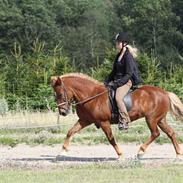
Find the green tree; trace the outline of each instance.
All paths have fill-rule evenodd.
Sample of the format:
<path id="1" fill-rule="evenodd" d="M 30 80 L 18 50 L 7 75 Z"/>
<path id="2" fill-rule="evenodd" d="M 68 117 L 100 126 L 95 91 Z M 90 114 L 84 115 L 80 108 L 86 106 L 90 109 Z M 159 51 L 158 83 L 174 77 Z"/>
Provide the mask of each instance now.
<path id="1" fill-rule="evenodd" d="M 171 1 L 172 3 L 173 12 L 177 15 L 178 19 L 179 17 L 180 19 L 177 26 L 178 26 L 179 34 L 177 38 L 176 39 L 175 45 L 177 49 L 178 48 L 180 55 L 180 56 L 183 61 L 183 54 L 180 53 L 183 53 L 183 33 L 182 35 L 183 31 L 183 10 L 182 12 L 183 6 L 183 1 L 181 0 L 175 0 L 173 1 L 173 0 Z"/>
<path id="2" fill-rule="evenodd" d="M 88 67 L 95 66 L 99 61 L 100 63 L 103 61 L 106 47 L 111 47 L 111 38 L 114 34 L 112 28 L 114 28 L 113 24 L 116 20 L 116 16 L 113 10 L 113 5 L 110 0 L 100 1 L 96 0 L 92 1 L 86 0 L 78 0 L 74 1 L 70 0 L 61 0 L 57 1 L 49 1 L 52 8 L 56 15 L 56 19 L 57 23 L 60 27 L 62 38 L 63 47 L 68 56 L 71 58 L 73 66 L 75 66 L 80 69 L 86 71 Z"/>
<path id="3" fill-rule="evenodd" d="M 55 22 L 55 16 L 48 8 L 43 0 L 38 0 L 36 1 L 32 0 L 26 1 L 28 0 L 0 0 L 0 30 L 1 28 L 0 37 L 0 51 L 4 51 L 9 53 L 9 52 L 13 47 L 14 42 L 20 44 L 23 50 L 27 52 L 31 51 L 31 46 L 36 38 L 42 41 L 45 41 L 46 47 L 49 48 L 53 47 L 58 42 L 60 33 L 58 28 Z"/>
<path id="4" fill-rule="evenodd" d="M 125 0 L 119 0 L 113 3 L 116 5 L 116 10 L 120 18 L 120 26 L 123 30 L 131 33 L 132 39 L 142 49 L 149 54 L 160 59 L 162 64 L 167 65 L 168 62 L 173 61 L 178 61 L 182 64 L 182 60 L 180 58 L 180 53 L 176 46 L 177 42 L 179 42 L 179 39 L 182 35 L 178 28 L 179 17 L 172 11 L 172 5 L 170 0 L 156 0 L 152 1 L 148 0 L 133 0 L 129 1 Z"/>

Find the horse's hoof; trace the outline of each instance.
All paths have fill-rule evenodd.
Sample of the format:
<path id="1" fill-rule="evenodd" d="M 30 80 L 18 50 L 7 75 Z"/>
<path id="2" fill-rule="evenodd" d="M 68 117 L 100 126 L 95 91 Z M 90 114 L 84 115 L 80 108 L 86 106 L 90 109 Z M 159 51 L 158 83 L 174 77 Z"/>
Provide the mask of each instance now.
<path id="1" fill-rule="evenodd" d="M 119 155 L 117 159 L 119 161 L 125 161 L 125 156 L 123 155 Z"/>
<path id="2" fill-rule="evenodd" d="M 137 158 L 139 159 L 143 158 L 144 154 L 145 154 L 145 150 L 142 150 L 142 148 L 140 148 L 137 154 Z"/>
<path id="3" fill-rule="evenodd" d="M 183 161 L 183 154 L 177 154 L 176 157 L 176 161 Z"/>
<path id="4" fill-rule="evenodd" d="M 54 160 L 55 162 L 58 161 L 65 156 L 66 156 L 68 151 L 67 151 L 63 149 L 61 153 L 56 156 Z"/>
<path id="5" fill-rule="evenodd" d="M 60 156 L 66 156 L 68 152 L 68 150 L 64 149 L 62 149 Z"/>
<path id="6" fill-rule="evenodd" d="M 138 153 L 137 155 L 137 159 L 142 159 L 145 153 Z"/>

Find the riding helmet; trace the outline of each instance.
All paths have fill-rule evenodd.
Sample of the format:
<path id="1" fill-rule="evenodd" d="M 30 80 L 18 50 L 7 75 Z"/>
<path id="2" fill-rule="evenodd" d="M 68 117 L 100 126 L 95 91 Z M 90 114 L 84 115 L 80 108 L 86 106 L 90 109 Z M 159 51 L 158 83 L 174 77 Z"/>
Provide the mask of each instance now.
<path id="1" fill-rule="evenodd" d="M 115 37 L 115 41 L 119 42 L 123 42 L 128 43 L 129 41 L 128 33 L 126 32 L 119 32 Z"/>

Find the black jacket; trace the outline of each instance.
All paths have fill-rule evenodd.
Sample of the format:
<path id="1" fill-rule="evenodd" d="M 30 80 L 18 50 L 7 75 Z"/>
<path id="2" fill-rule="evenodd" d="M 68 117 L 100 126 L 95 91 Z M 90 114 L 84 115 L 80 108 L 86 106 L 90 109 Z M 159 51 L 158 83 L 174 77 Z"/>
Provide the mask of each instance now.
<path id="1" fill-rule="evenodd" d="M 127 83 L 129 79 L 131 80 L 133 85 L 138 85 L 138 84 L 143 82 L 143 81 L 140 76 L 137 64 L 134 60 L 133 56 L 131 54 L 127 47 L 127 49 L 124 54 L 121 60 L 118 61 L 118 56 L 119 58 L 120 53 L 118 53 L 113 64 L 113 68 L 111 73 L 109 75 L 105 81 L 105 83 L 109 83 L 110 81 L 114 81 L 117 85 L 119 87 Z"/>

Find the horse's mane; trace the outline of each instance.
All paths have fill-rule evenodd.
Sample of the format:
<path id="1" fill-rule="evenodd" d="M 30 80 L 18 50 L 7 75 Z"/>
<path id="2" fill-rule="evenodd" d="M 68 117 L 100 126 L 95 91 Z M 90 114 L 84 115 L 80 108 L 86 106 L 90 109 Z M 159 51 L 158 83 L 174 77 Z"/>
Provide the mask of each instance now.
<path id="1" fill-rule="evenodd" d="M 69 73 L 65 74 L 59 77 L 62 77 L 60 78 L 71 77 L 77 77 L 88 80 L 95 83 L 96 84 L 102 85 L 102 83 L 85 74 L 81 73 Z"/>

